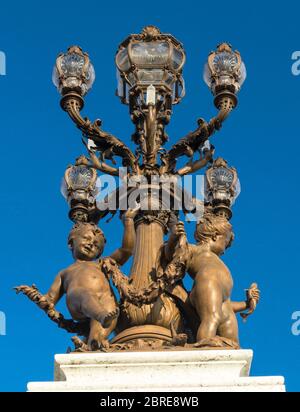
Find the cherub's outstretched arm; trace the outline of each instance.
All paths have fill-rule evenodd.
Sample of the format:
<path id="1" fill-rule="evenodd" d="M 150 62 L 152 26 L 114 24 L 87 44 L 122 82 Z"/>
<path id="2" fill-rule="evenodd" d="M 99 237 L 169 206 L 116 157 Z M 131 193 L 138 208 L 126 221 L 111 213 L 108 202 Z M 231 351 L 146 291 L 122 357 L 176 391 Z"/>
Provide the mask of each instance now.
<path id="1" fill-rule="evenodd" d="M 62 272 L 60 272 L 56 277 L 53 283 L 48 291 L 45 295 L 45 298 L 54 305 L 61 299 L 64 293 L 62 281 Z"/>
<path id="2" fill-rule="evenodd" d="M 136 234 L 135 236 L 134 218 L 138 212 L 139 208 L 134 209 L 128 209 L 124 215 L 123 218 L 124 229 L 124 233 L 121 247 L 114 251 L 110 257 L 116 261 L 118 265 L 123 265 L 130 258 L 133 253 L 134 248 L 135 244 Z"/>
<path id="3" fill-rule="evenodd" d="M 236 313 L 244 311 L 248 309 L 248 302 L 246 301 L 238 301 L 240 302 L 235 301 L 233 302 L 231 302 L 231 306 L 234 312 Z"/>
<path id="4" fill-rule="evenodd" d="M 17 294 L 21 293 L 25 295 L 41 309 L 45 312 L 50 319 L 56 323 L 59 327 L 64 329 L 71 333 L 77 333 L 82 336 L 88 336 L 89 332 L 89 329 L 86 323 L 78 323 L 70 319 L 65 319 L 63 315 L 54 308 L 54 303 L 52 303 L 46 295 L 42 295 L 39 291 L 35 285 L 30 286 L 22 285 L 14 288 Z"/>

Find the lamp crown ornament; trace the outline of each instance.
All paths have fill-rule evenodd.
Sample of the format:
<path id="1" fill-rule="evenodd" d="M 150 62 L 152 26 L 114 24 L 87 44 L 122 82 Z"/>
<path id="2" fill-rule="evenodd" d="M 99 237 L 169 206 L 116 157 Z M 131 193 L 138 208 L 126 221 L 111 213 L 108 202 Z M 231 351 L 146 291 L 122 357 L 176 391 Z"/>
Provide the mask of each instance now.
<path id="1" fill-rule="evenodd" d="M 217 45 L 217 52 L 227 52 L 231 53 L 232 51 L 232 45 L 230 43 L 226 42 L 222 42 Z M 214 51 L 210 52 L 213 53 L 214 53 Z"/>
<path id="2" fill-rule="evenodd" d="M 80 156 L 76 158 L 75 162 L 75 166 L 88 166 L 90 163 L 88 158 L 84 155 L 80 155 Z"/>
<path id="3" fill-rule="evenodd" d="M 153 25 L 149 25 L 147 26 L 146 26 L 142 29 L 141 34 L 145 36 L 145 38 L 151 40 L 160 35 L 161 33 L 161 32 L 158 27 L 157 27 Z"/>

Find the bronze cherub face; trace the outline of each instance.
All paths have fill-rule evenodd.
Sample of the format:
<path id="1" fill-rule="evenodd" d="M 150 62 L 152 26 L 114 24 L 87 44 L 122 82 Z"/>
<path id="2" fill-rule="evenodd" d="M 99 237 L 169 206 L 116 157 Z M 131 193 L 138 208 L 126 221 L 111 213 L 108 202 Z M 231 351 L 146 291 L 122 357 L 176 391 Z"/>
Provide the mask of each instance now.
<path id="1" fill-rule="evenodd" d="M 69 247 L 71 248 L 74 259 L 89 261 L 97 259 L 102 253 L 104 248 L 105 240 L 103 233 L 96 225 L 88 223 L 79 223 L 74 226 L 70 233 L 68 241 Z"/>

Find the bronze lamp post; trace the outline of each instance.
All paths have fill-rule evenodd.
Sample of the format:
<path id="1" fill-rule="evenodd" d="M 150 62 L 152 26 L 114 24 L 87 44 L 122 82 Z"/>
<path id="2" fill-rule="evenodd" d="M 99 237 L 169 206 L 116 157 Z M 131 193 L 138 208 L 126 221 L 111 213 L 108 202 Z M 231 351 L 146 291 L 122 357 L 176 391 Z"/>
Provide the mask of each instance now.
<path id="1" fill-rule="evenodd" d="M 84 104 L 84 97 L 90 89 L 95 79 L 94 70 L 87 53 L 77 46 L 70 47 L 66 52 L 58 56 L 53 74 L 54 83 L 61 95 L 61 106 L 68 114 L 82 133 L 83 138 L 93 143 L 93 148 L 89 150 L 92 169 L 89 175 L 86 163 L 74 167 L 85 167 L 84 176 L 89 179 L 88 187 L 92 192 L 95 179 L 93 170 L 97 169 L 103 173 L 118 175 L 118 169 L 114 161 L 115 156 L 120 158 L 122 166 L 127 167 L 128 177 L 145 176 L 149 185 L 149 201 L 156 204 L 155 211 L 148 208 L 141 210 L 135 219 L 136 239 L 132 266 L 129 278 L 131 286 L 137 290 L 143 290 L 151 285 L 157 269 L 156 262 L 164 241 L 164 234 L 169 232 L 171 216 L 175 216 L 171 207 L 168 211 L 162 207 L 161 199 L 151 198 L 151 176 L 180 176 L 197 171 L 212 161 L 213 152 L 207 144 L 209 138 L 221 127 L 223 122 L 237 105 L 237 95 L 246 77 L 245 67 L 238 52 L 233 50 L 229 44 L 223 42 L 209 56 L 204 71 L 204 79 L 215 97 L 213 102 L 218 110 L 217 115 L 207 122 L 202 118 L 197 121 L 197 128 L 179 140 L 168 151 L 163 147 L 168 139 L 165 129 L 171 118 L 173 105 L 178 104 L 184 96 L 185 90 L 182 72 L 185 61 L 185 52 L 181 43 L 171 35 L 162 33 L 155 26 L 147 26 L 138 34 L 132 34 L 121 43 L 116 54 L 116 61 L 118 80 L 117 94 L 123 103 L 128 105 L 130 116 L 135 128 L 132 138 L 137 150 L 132 151 L 124 142 L 101 128 L 102 122 L 98 119 L 92 121 L 80 114 Z M 114 343 L 143 339 L 166 341 L 171 339 L 170 326 L 177 332 L 182 328 L 182 316 L 172 297 L 163 292 L 152 304 L 134 305 L 124 297 L 121 301 L 119 323 Z M 216 160 L 206 174 L 206 199 L 216 212 L 230 218 L 231 214 L 230 208 L 238 190 L 236 170 L 229 168 L 224 160 Z M 75 173 L 73 167 L 67 173 L 65 178 L 66 186 L 65 192 L 71 207 L 70 216 L 72 220 L 93 220 L 88 210 L 95 205 L 86 199 L 76 197 L 70 178 Z M 177 168 L 177 160 L 185 155 L 189 160 L 184 167 Z M 193 160 L 196 153 L 200 153 L 200 160 Z"/>
<path id="2" fill-rule="evenodd" d="M 68 243 L 74 259 L 73 263 L 58 273 L 48 292 L 43 296 L 35 286 L 22 285 L 15 288 L 18 293 L 23 293 L 41 309 L 60 327 L 78 335 L 72 338 L 76 352 L 98 351 L 176 349 L 180 346 L 182 350 L 208 348 L 239 349 L 237 313 L 246 319 L 255 309 L 261 295 L 255 282 L 246 291 L 246 300 L 236 302 L 231 299 L 233 281 L 230 271 L 220 257 L 232 243 L 234 235 L 230 219 L 232 215 L 231 208 L 241 189 L 236 170 L 221 157 L 214 159 L 214 149 L 209 139 L 237 105 L 237 95 L 246 77 L 245 66 L 239 53 L 227 43 L 220 44 L 215 51 L 209 54 L 204 70 L 204 79 L 212 92 L 218 113 L 209 121 L 200 118 L 196 129 L 180 139 L 167 150 L 164 146 L 168 139 L 165 129 L 171 118 L 173 106 L 179 103 L 185 94 L 183 75 L 185 53 L 182 44 L 170 34 L 161 33 L 157 27 L 147 26 L 138 34 L 132 34 L 121 43 L 116 54 L 116 61 L 118 81 L 117 96 L 127 105 L 134 128 L 132 139 L 136 147 L 134 152 L 121 140 L 101 128 L 101 120 L 92 121 L 81 115 L 85 96 L 92 86 L 95 79 L 94 69 L 87 53 L 77 46 L 73 46 L 57 57 L 52 80 L 62 96 L 61 105 L 82 133 L 82 140 L 90 156 L 80 156 L 65 172 L 62 185 L 62 192 L 70 207 L 69 216 L 74 225 L 69 234 Z M 106 238 L 98 224 L 99 220 L 109 213 L 115 214 L 120 209 L 124 229 L 121 246 L 108 257 L 102 256 Z M 204 178 L 205 187 L 199 196 L 193 197 L 182 183 L 181 177 L 198 171 L 206 167 Z M 110 176 L 102 176 L 102 180 L 112 176 L 120 176 L 119 185 L 104 198 L 100 190 L 97 170 Z M 183 222 L 178 221 L 179 211 L 183 214 L 192 213 L 195 221 L 195 244 L 189 244 Z M 55 306 L 64 294 L 72 319 L 65 319 Z M 195 282 L 191 290 L 186 290 L 183 280 L 188 273 Z M 120 269 L 133 256 L 130 274 L 126 276 Z M 178 159 L 186 156 L 189 160 L 178 166 Z M 119 291 L 118 299 L 112 286 Z M 114 204 L 107 199 L 114 199 L 119 198 Z M 163 235 L 169 235 L 166 243 Z"/>

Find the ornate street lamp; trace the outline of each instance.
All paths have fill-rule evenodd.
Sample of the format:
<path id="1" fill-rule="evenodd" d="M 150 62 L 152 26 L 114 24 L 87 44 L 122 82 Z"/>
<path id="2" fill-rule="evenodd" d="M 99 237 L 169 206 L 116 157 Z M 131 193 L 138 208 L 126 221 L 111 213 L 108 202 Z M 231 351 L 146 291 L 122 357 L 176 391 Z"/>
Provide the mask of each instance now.
<path id="1" fill-rule="evenodd" d="M 231 207 L 240 192 L 240 185 L 236 170 L 235 168 L 229 167 L 225 159 L 219 158 L 218 157 L 213 163 L 211 167 L 207 169 L 205 183 L 205 199 L 213 208 L 213 212 L 218 215 L 222 215 L 229 219 L 232 217 Z"/>
<path id="2" fill-rule="evenodd" d="M 131 118 L 136 127 L 136 131 L 133 136 L 134 142 L 140 146 L 139 150 L 142 155 L 146 167 L 153 167 L 156 162 L 156 157 L 160 148 L 167 140 L 167 136 L 164 130 L 164 126 L 169 123 L 173 105 L 179 103 L 185 92 L 182 70 L 185 60 L 185 53 L 181 43 L 169 34 L 162 34 L 155 26 L 146 26 L 140 34 L 132 34 L 120 44 L 116 57 L 118 84 L 117 94 L 122 102 L 129 105 Z"/>
<path id="3" fill-rule="evenodd" d="M 73 92 L 83 97 L 93 85 L 95 78 L 94 68 L 89 59 L 88 54 L 83 52 L 79 46 L 72 46 L 68 48 L 67 53 L 62 53 L 57 57 L 53 72 L 53 82 L 59 91 L 63 96 Z"/>
<path id="4" fill-rule="evenodd" d="M 60 190 L 70 206 L 69 218 L 75 223 L 80 221 L 84 222 L 88 222 L 91 215 L 96 209 L 96 196 L 98 192 L 97 185 L 97 181 L 98 177 L 96 169 L 89 167 L 89 161 L 84 155 L 76 159 L 75 165 L 71 165 L 66 169 Z"/>
<path id="5" fill-rule="evenodd" d="M 121 140 L 101 128 L 102 122 L 98 119 L 92 121 L 80 114 L 84 104 L 83 98 L 91 87 L 95 77 L 88 55 L 77 46 L 73 46 L 65 53 L 58 56 L 54 71 L 54 83 L 62 96 L 61 105 L 81 131 L 84 139 L 89 141 L 90 159 L 94 168 L 111 175 L 118 175 L 115 157 L 120 158 L 122 166 L 126 166 L 128 177 L 145 177 L 148 182 L 153 175 L 174 177 L 197 171 L 212 162 L 213 150 L 208 143 L 208 139 L 221 127 L 223 122 L 237 105 L 237 95 L 245 78 L 245 68 L 238 52 L 234 52 L 227 43 L 220 44 L 216 51 L 210 54 L 205 70 L 205 80 L 215 97 L 215 104 L 219 113 L 209 121 L 199 118 L 196 129 L 179 140 L 168 151 L 162 147 L 168 139 L 165 129 L 171 118 L 172 107 L 181 100 L 185 92 L 182 70 L 185 62 L 185 53 L 182 44 L 171 35 L 162 33 L 155 26 L 147 26 L 138 34 L 132 34 L 121 43 L 116 54 L 116 61 L 118 80 L 117 94 L 123 103 L 128 105 L 131 118 L 135 128 L 132 138 L 137 147 L 134 152 Z M 153 280 L 157 257 L 161 250 L 164 240 L 164 235 L 169 229 L 168 222 L 174 214 L 173 206 L 168 210 L 163 210 L 161 197 L 154 198 L 149 191 L 151 199 L 146 199 L 147 204 L 155 204 L 155 210 L 141 210 L 135 220 L 136 228 L 136 244 L 131 271 L 129 278 L 131 287 L 139 290 L 149 287 Z M 122 343 L 134 338 L 147 336 L 156 339 L 170 339 L 170 324 L 178 331 L 181 320 L 181 314 L 173 300 L 167 295 L 161 295 L 155 303 L 137 306 L 124 299 L 118 327 L 122 336 L 116 337 L 115 342 L 122 338 Z M 235 170 L 218 160 L 207 173 L 207 200 L 217 214 L 223 214 L 229 218 L 231 214 L 230 209 L 237 190 L 237 178 Z M 89 191 L 74 190 L 74 180 L 69 177 L 83 175 L 72 170 L 66 178 L 67 195 L 72 209 L 80 209 L 79 217 L 91 221 L 93 218 L 88 209 L 93 206 L 93 185 L 89 186 Z M 84 182 L 94 181 L 91 172 L 84 169 Z M 178 168 L 177 161 L 184 156 L 188 158 L 186 164 Z M 78 213 L 71 211 L 69 216 L 74 220 L 78 219 Z M 193 159 L 199 154 L 199 159 Z"/>
<path id="6" fill-rule="evenodd" d="M 121 43 L 116 54 L 118 81 L 117 93 L 122 103 L 127 104 L 135 130 L 132 141 L 138 146 L 134 152 L 118 138 L 101 129 L 101 120 L 92 121 L 81 115 L 85 96 L 91 87 L 95 78 L 94 70 L 87 53 L 77 46 L 73 46 L 58 56 L 53 73 L 53 80 L 61 95 L 61 105 L 82 132 L 83 142 L 89 153 L 89 158 L 82 155 L 66 169 L 62 185 L 62 192 L 70 207 L 69 217 L 75 224 L 69 235 L 69 241 L 75 262 L 59 274 L 46 295 L 42 295 L 35 286 L 20 285 L 15 289 L 37 304 L 58 326 L 78 335 L 72 338 L 76 351 L 155 350 L 169 349 L 212 348 L 235 349 L 239 347 L 236 320 L 233 313 L 242 312 L 243 319 L 253 312 L 259 299 L 259 291 L 255 283 L 247 291 L 246 301 L 238 302 L 231 301 L 230 296 L 233 283 L 229 270 L 218 258 L 230 244 L 233 237 L 232 226 L 228 221 L 232 216 L 231 208 L 240 191 L 237 171 L 221 158 L 213 159 L 215 149 L 208 140 L 237 105 L 237 95 L 246 77 L 245 67 L 239 53 L 223 42 L 209 56 L 204 71 L 204 78 L 215 98 L 214 102 L 219 113 L 209 121 L 198 119 L 198 128 L 178 141 L 168 151 L 162 147 L 168 139 L 164 128 L 170 120 L 173 105 L 179 103 L 185 93 L 182 73 L 185 57 L 183 45 L 171 35 L 162 33 L 155 26 L 147 26 L 138 34 L 132 34 Z M 122 245 L 108 258 L 101 257 L 105 237 L 96 223 L 108 213 L 115 214 L 118 210 L 127 212 L 123 215 L 124 231 Z M 205 177 L 205 188 L 196 199 L 189 193 L 185 184 L 181 185 L 180 177 L 197 171 L 207 166 Z M 121 184 L 103 199 L 99 199 L 97 170 L 110 175 L 119 175 Z M 197 221 L 196 238 L 198 245 L 189 245 L 182 222 L 178 223 L 179 210 L 183 213 L 191 212 Z M 67 304 L 73 319 L 67 319 L 54 308 L 64 292 L 67 296 Z M 195 275 L 195 287 L 190 291 L 184 290 L 183 279 L 187 272 Z M 205 283 L 202 289 L 197 287 L 208 272 L 213 278 L 215 270 L 220 282 Z M 129 276 L 122 273 L 120 268 L 133 254 L 133 261 Z M 179 158 L 185 156 L 191 159 L 177 167 Z M 114 294 L 110 280 L 119 291 L 119 300 Z M 118 168 L 114 157 L 120 157 L 123 169 Z M 169 233 L 168 243 L 164 243 L 164 235 Z M 117 334 L 108 342 L 114 330 Z M 224 313 L 228 315 L 224 323 Z"/>
<path id="7" fill-rule="evenodd" d="M 168 34 L 162 34 L 155 26 L 148 26 L 139 34 L 130 35 L 120 46 L 116 56 L 117 74 L 119 82 L 117 93 L 123 103 L 142 107 L 150 104 L 155 105 L 156 101 L 161 101 L 166 100 L 165 104 L 170 108 L 172 104 L 178 103 L 184 95 L 184 84 L 182 76 L 182 70 L 185 60 L 185 54 L 182 45 L 172 36 Z"/>
<path id="8" fill-rule="evenodd" d="M 237 101 L 236 97 L 236 93 L 238 93 L 246 77 L 246 69 L 244 64 L 238 51 L 233 52 L 230 44 L 226 43 L 223 43 L 217 46 L 217 50 L 210 53 L 208 60 L 204 68 L 204 80 L 215 97 L 215 103 L 218 109 L 219 108 L 219 104 L 223 97 L 227 96 L 233 106 L 236 106 Z"/>

